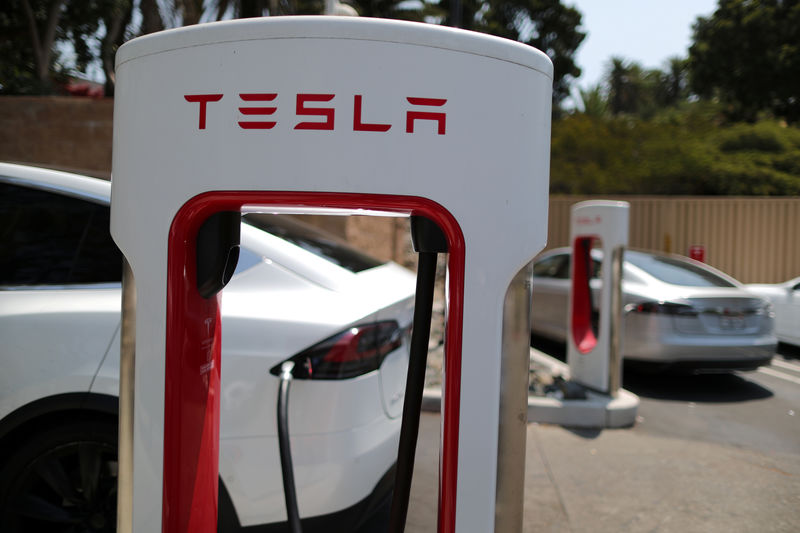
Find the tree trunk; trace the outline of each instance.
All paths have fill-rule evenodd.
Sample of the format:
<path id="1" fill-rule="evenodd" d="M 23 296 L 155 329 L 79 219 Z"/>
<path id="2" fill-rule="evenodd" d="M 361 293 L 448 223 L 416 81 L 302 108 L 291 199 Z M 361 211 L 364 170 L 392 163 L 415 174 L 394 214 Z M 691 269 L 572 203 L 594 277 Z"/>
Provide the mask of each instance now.
<path id="1" fill-rule="evenodd" d="M 163 20 L 161 17 L 157 0 L 141 0 L 139 9 L 142 15 L 141 34 L 143 35 L 164 30 L 164 25 Z"/>
<path id="2" fill-rule="evenodd" d="M 49 86 L 51 81 L 50 72 L 50 62 L 52 55 L 52 48 L 55 40 L 55 36 L 61 16 L 62 9 L 66 0 L 55 0 L 49 7 L 45 30 L 43 38 L 40 38 L 39 29 L 32 9 L 28 0 L 22 0 L 23 7 L 28 23 L 30 35 L 36 63 L 36 74 L 39 81 L 45 86 Z"/>
<path id="3" fill-rule="evenodd" d="M 111 12 L 110 17 L 102 19 L 107 31 L 101 42 L 101 56 L 103 69 L 105 77 L 104 91 L 106 96 L 114 96 L 115 81 L 114 58 L 116 50 L 124 41 L 124 31 L 130 21 L 132 16 L 133 4 L 131 0 L 123 0 L 117 3 L 117 8 Z"/>
<path id="4" fill-rule="evenodd" d="M 182 15 L 182 24 L 185 26 L 198 24 L 203 13 L 203 0 L 180 0 Z"/>

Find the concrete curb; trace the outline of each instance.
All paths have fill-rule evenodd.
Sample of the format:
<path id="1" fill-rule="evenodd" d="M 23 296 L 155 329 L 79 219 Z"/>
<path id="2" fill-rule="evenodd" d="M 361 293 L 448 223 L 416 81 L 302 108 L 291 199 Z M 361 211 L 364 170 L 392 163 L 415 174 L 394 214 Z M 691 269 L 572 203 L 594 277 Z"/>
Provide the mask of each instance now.
<path id="1" fill-rule="evenodd" d="M 638 396 L 621 388 L 616 398 L 589 391 L 585 400 L 564 400 L 553 397 L 528 396 L 528 421 L 532 422 L 554 424 L 569 427 L 594 428 L 615 428 L 630 427 L 635 424 L 639 403 Z M 531 348 L 532 363 L 553 375 L 569 379 L 569 367 L 562 362 Z M 441 407 L 441 389 L 427 388 L 423 392 L 422 411 L 440 412 Z"/>
<path id="2" fill-rule="evenodd" d="M 591 392 L 587 393 L 588 398 L 584 400 L 563 400 L 547 397 L 528 397 L 528 422 L 534 422 L 554 424 L 569 427 L 592 428 L 615 428 L 630 427 L 635 424 L 639 401 L 639 397 L 621 388 L 616 398 Z"/>
<path id="3" fill-rule="evenodd" d="M 587 390 L 587 400 L 564 400 L 553 397 L 529 396 L 528 403 L 528 422 L 550 423 L 570 427 L 595 428 L 613 428 L 630 427 L 635 424 L 638 408 L 640 402 L 638 396 L 621 388 L 616 398 Z M 570 379 L 569 365 L 532 348 L 530 352 L 532 367 L 538 368 L 555 376 L 560 376 L 566 380 Z"/>

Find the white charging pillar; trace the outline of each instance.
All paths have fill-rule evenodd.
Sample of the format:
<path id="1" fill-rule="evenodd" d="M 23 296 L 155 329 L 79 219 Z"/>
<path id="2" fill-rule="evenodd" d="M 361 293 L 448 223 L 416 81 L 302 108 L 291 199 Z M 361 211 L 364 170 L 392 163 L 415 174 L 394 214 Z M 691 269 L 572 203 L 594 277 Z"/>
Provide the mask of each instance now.
<path id="1" fill-rule="evenodd" d="M 193 26 L 146 36 L 123 45 L 117 54 L 112 193 L 111 233 L 128 261 L 136 286 L 135 362 L 131 364 L 133 398 L 120 397 L 131 422 L 133 466 L 120 465 L 121 485 L 131 484 L 130 523 L 120 525 L 121 532 L 208 533 L 216 532 L 220 382 L 220 295 L 198 294 L 197 236 L 215 214 L 257 210 L 313 208 L 386 211 L 427 217 L 440 227 L 448 240 L 448 291 L 440 467 L 439 532 L 521 530 L 521 510 L 500 500 L 510 494 L 521 502 L 524 463 L 499 466 L 499 450 L 521 447 L 502 441 L 525 439 L 525 420 L 501 402 L 503 373 L 528 375 L 505 365 L 512 358 L 527 363 L 527 317 L 522 313 L 502 313 L 510 290 L 530 290 L 529 283 L 511 283 L 546 243 L 552 64 L 544 54 L 520 43 L 434 25 L 336 17 L 272 17 Z M 506 330 L 525 340 L 514 355 L 503 349 Z M 509 507 L 517 525 L 506 527 L 498 517 Z"/>
<path id="2" fill-rule="evenodd" d="M 569 365 L 571 379 L 599 392 L 615 395 L 621 386 L 622 300 L 621 296 L 623 255 L 628 242 L 629 224 L 629 206 L 628 202 L 596 200 L 577 203 L 572 207 L 571 218 L 570 245 L 572 249 L 572 259 L 570 269 L 569 319 L 567 341 L 567 361 Z M 601 253 L 601 276 L 597 280 L 592 251 L 596 247 Z"/>

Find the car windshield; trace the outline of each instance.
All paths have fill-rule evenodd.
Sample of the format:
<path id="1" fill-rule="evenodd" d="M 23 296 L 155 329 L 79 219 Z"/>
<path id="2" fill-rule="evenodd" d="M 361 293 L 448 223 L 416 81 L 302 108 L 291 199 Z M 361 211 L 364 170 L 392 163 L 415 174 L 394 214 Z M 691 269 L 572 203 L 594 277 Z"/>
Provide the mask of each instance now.
<path id="1" fill-rule="evenodd" d="M 383 264 L 384 263 L 355 249 L 320 230 L 315 227 L 284 215 L 258 214 L 247 214 L 243 216 L 245 222 L 327 260 L 352 272 L 360 272 Z"/>
<path id="2" fill-rule="evenodd" d="M 700 287 L 736 287 L 731 282 L 704 268 L 679 259 L 628 250 L 625 254 L 625 260 L 646 272 L 661 281 L 674 285 Z"/>

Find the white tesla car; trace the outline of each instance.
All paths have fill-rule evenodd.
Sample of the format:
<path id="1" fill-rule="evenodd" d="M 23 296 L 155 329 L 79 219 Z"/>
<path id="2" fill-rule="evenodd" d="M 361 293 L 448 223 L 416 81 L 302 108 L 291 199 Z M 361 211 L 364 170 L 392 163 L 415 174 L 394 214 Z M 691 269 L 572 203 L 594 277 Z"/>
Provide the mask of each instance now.
<path id="1" fill-rule="evenodd" d="M 624 256 L 622 297 L 625 308 L 623 355 L 627 363 L 654 370 L 663 369 L 706 371 L 717 369 L 753 369 L 770 362 L 777 344 L 773 331 L 774 314 L 768 301 L 747 292 L 739 282 L 721 272 L 701 263 L 679 256 L 631 250 L 626 250 Z M 532 332 L 564 343 L 567 336 L 568 304 L 571 252 L 568 247 L 547 252 L 535 260 L 533 282 Z M 598 302 L 602 284 L 600 273 L 603 258 L 600 249 L 591 251 L 592 264 L 590 284 L 594 302 Z"/>
<path id="2" fill-rule="evenodd" d="M 223 321 L 219 531 L 284 531 L 286 516 L 276 433 L 276 404 L 279 379 L 269 372 L 289 358 L 315 370 L 293 384 L 289 406 L 292 450 L 300 513 L 306 531 L 357 531 L 365 522 L 384 515 L 390 497 L 399 436 L 415 285 L 413 274 L 393 263 L 381 263 L 322 235 L 319 231 L 283 217 L 247 214 L 241 226 L 241 254 L 236 273 L 223 294 Z M 110 184 L 102 180 L 36 168 L 0 163 L 0 479 L 0 532 L 114 531 L 116 523 L 116 448 L 119 359 L 121 257 L 108 232 Z"/>
<path id="3" fill-rule="evenodd" d="M 746 289 L 770 301 L 774 307 L 775 317 L 775 333 L 779 341 L 800 347 L 800 276 L 786 282 L 775 284 L 751 284 L 745 285 Z"/>

